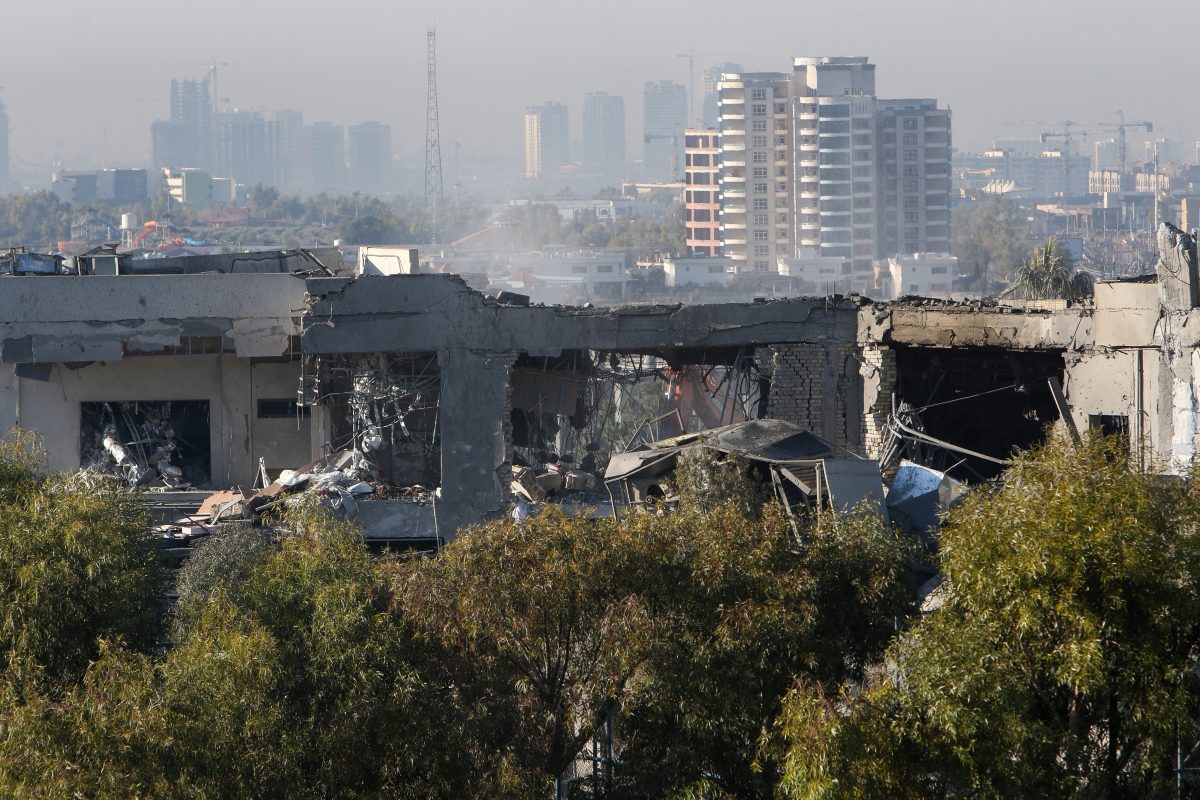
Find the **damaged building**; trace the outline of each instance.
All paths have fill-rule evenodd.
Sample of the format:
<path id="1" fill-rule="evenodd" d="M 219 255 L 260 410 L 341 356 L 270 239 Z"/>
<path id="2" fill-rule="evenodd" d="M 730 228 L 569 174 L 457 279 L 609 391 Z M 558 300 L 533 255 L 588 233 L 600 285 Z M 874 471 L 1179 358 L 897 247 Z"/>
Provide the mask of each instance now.
<path id="1" fill-rule="evenodd" d="M 506 510 L 515 468 L 602 476 L 611 456 L 671 436 L 766 418 L 790 422 L 840 453 L 876 460 L 887 470 L 907 457 L 969 482 L 997 475 L 1015 449 L 1036 443 L 1065 411 L 1075 426 L 1125 435 L 1142 462 L 1182 471 L 1195 455 L 1198 424 L 1200 289 L 1193 238 L 1164 226 L 1159 272 L 1141 279 L 1100 283 L 1090 304 L 1029 307 L 913 300 L 879 304 L 854 296 L 715 305 L 584 308 L 540 306 L 485 297 L 454 276 L 437 274 L 372 275 L 324 250 L 75 264 L 74 270 L 17 270 L 0 276 L 0 411 L 4 426 L 40 432 L 53 469 L 103 468 L 147 489 L 259 487 L 338 452 L 355 452 L 389 505 L 362 505 L 360 522 L 418 537 L 449 539 L 463 526 Z M 430 502 L 401 503 L 413 486 Z"/>

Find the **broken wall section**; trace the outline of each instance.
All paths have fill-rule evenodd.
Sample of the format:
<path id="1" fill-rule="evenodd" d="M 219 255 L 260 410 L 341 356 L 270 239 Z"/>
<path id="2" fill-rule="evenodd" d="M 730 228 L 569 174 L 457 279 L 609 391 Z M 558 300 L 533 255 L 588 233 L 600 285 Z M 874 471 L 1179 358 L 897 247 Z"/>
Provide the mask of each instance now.
<path id="1" fill-rule="evenodd" d="M 406 487 L 417 485 L 427 488 L 438 487 L 441 477 L 439 414 L 441 395 L 441 372 L 436 353 L 397 353 L 305 356 L 300 391 L 301 404 L 307 407 L 322 407 L 329 413 L 330 437 L 324 448 L 330 453 L 353 450 L 362 457 L 372 473 L 392 485 Z"/>
<path id="2" fill-rule="evenodd" d="M 838 447 L 857 454 L 867 454 L 862 434 L 862 377 L 859 373 L 860 358 L 857 344 L 852 341 L 832 341 L 819 343 L 776 344 L 769 347 L 772 376 L 767 416 L 792 422 L 820 436 Z"/>

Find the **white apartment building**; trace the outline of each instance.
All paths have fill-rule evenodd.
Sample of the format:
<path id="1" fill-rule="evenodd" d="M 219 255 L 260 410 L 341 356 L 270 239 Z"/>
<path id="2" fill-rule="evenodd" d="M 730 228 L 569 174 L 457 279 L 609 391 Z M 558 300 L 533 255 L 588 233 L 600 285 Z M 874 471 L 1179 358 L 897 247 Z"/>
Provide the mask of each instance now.
<path id="1" fill-rule="evenodd" d="M 792 198 L 791 163 L 792 129 L 789 77 L 786 73 L 746 73 L 739 75 L 726 75 L 719 87 L 720 143 L 720 185 L 722 254 L 730 258 L 736 273 L 774 271 L 778 257 L 792 255 Z"/>
<path id="2" fill-rule="evenodd" d="M 949 299 L 954 296 L 954 281 L 957 273 L 958 259 L 947 253 L 916 253 L 892 257 L 881 263 L 878 279 L 880 300 L 894 300 L 904 296 L 916 296 L 943 299 Z"/>
<path id="3" fill-rule="evenodd" d="M 799 247 L 817 248 L 821 256 L 847 258 L 851 263 L 853 288 L 865 292 L 873 283 L 873 261 L 877 256 L 876 221 L 875 68 L 865 57 L 795 58 L 793 87 L 796 107 L 795 153 L 797 177 L 794 183 L 796 240 Z"/>
<path id="4" fill-rule="evenodd" d="M 737 272 L 774 272 L 781 259 L 824 257 L 848 262 L 849 275 L 839 278 L 839 291 L 874 291 L 874 260 L 902 253 L 949 249 L 950 115 L 933 100 L 878 100 L 875 95 L 875 66 L 864 57 L 794 58 L 792 73 L 725 74 L 719 88 L 721 149 L 721 253 L 731 258 Z"/>

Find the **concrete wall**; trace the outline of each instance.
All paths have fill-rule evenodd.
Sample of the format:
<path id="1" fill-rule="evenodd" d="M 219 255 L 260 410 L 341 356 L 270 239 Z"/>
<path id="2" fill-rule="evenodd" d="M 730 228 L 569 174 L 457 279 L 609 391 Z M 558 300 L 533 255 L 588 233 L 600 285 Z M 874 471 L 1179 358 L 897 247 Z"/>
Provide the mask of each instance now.
<path id="1" fill-rule="evenodd" d="M 251 456 L 263 458 L 272 478 L 281 470 L 299 467 L 313 460 L 320 451 L 314 452 L 313 441 L 314 426 L 311 413 L 321 409 L 305 409 L 310 415 L 285 418 L 264 418 L 258 414 L 258 400 L 263 399 L 296 400 L 300 376 L 300 363 L 296 360 L 283 362 L 255 362 L 251 369 L 250 402 L 252 411 L 251 440 Z"/>
<path id="2" fill-rule="evenodd" d="M 291 336 L 300 334 L 299 319 L 304 307 L 303 281 L 287 274 L 199 275 L 155 275 L 24 277 L 4 276 L 0 281 L 0 360 L 4 363 L 50 363 L 121 359 L 127 351 L 149 352 L 180 345 L 182 337 L 221 337 L 241 357 L 278 357 L 287 350 Z"/>
<path id="3" fill-rule="evenodd" d="M 80 402 L 208 400 L 213 485 L 253 482 L 259 455 L 270 465 L 293 465 L 311 460 L 313 425 L 286 436 L 277 421 L 255 421 L 256 396 L 294 397 L 299 381 L 298 363 L 252 365 L 252 358 L 283 356 L 300 330 L 299 321 L 304 305 L 303 280 L 285 274 L 194 274 L 117 276 L 4 277 L 0 291 L 0 418 L 6 423 L 38 431 L 45 436 L 52 468 L 67 470 L 79 467 Z M 206 355 L 186 355 L 193 344 L 200 342 Z M 20 370 L 49 380 L 16 377 Z"/>
<path id="4" fill-rule="evenodd" d="M 357 274 L 386 275 L 413 274 L 420 271 L 419 257 L 417 248 L 388 247 L 376 246 L 365 246 L 360 248 L 357 265 Z"/>
<path id="5" fill-rule="evenodd" d="M 291 364 L 253 365 L 249 359 L 213 355 L 209 356 L 144 356 L 113 362 L 96 362 L 75 369 L 61 364 L 52 366 L 47 381 L 16 377 L 11 366 L 0 370 L 0 418 L 6 423 L 39 432 L 44 438 L 51 469 L 69 471 L 80 467 L 81 402 L 93 402 L 206 400 L 209 404 L 212 486 L 251 485 L 257 474 L 257 458 L 264 457 L 269 467 L 301 465 L 313 459 L 308 421 L 303 429 L 285 437 L 279 420 L 255 420 L 256 396 L 294 397 L 300 370 Z"/>

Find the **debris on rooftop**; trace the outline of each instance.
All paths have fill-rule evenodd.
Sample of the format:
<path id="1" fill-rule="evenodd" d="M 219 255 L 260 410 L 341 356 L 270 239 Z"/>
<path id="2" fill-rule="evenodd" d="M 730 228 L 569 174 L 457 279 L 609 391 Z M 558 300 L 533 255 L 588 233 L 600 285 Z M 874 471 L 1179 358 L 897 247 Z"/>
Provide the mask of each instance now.
<path id="1" fill-rule="evenodd" d="M 626 506 L 643 509 L 659 504 L 676 502 L 670 481 L 681 453 L 698 448 L 745 460 L 753 466 L 762 483 L 783 505 L 790 515 L 826 508 L 850 508 L 864 501 L 872 503 L 885 512 L 883 486 L 878 463 L 847 452 L 839 453 L 834 445 L 793 423 L 776 419 L 756 419 L 697 433 L 691 433 L 651 443 L 637 449 L 613 455 L 604 476 L 605 484 L 618 489 Z"/>

